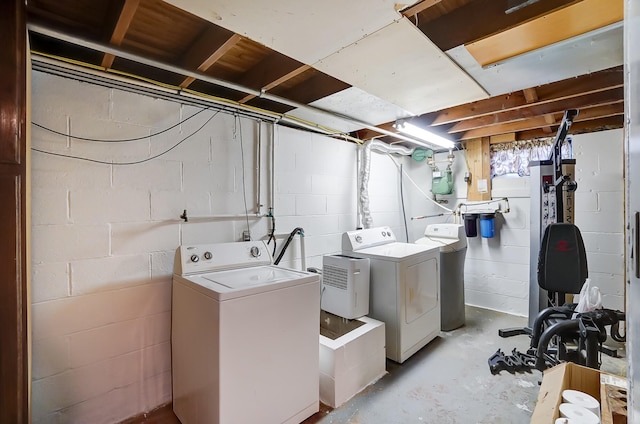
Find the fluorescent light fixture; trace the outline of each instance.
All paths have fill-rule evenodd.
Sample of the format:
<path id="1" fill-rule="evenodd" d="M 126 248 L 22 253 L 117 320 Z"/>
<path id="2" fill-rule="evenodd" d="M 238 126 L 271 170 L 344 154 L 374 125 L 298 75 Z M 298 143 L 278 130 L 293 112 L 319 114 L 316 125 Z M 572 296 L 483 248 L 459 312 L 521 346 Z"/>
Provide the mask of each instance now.
<path id="1" fill-rule="evenodd" d="M 441 136 L 407 122 L 399 121 L 401 122 L 396 123 L 395 128 L 399 131 L 403 133 L 416 138 L 427 143 L 450 149 L 454 147 L 453 141 L 447 139 Z"/>

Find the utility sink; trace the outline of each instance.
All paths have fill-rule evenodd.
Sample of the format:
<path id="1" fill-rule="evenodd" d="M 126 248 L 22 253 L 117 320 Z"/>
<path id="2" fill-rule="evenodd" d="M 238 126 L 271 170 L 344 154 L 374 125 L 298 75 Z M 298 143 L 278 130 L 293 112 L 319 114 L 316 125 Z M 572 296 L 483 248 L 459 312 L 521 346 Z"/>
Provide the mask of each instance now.
<path id="1" fill-rule="evenodd" d="M 320 358 L 320 400 L 325 404 L 334 408 L 339 406 L 386 374 L 385 333 L 385 327 L 384 323 L 365 316 L 354 320 L 349 320 L 321 310 L 319 358 Z"/>
<path id="2" fill-rule="evenodd" d="M 355 329 L 364 325 L 366 323 L 357 319 L 351 320 L 337 316 L 333 314 L 321 310 L 320 321 L 320 334 L 323 336 L 334 340 L 345 335 Z"/>

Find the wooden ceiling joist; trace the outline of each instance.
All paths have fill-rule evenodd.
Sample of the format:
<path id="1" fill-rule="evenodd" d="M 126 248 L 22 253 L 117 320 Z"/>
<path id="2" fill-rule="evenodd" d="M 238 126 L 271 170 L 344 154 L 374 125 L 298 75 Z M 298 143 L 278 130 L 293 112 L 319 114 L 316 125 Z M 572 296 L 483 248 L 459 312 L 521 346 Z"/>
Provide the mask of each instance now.
<path id="1" fill-rule="evenodd" d="M 252 68 L 242 76 L 242 77 L 237 83 L 254 89 L 267 91 L 293 78 L 310 69 L 311 67 L 281 54 L 274 52 L 257 65 Z M 254 95 L 246 95 L 239 103 L 245 103 L 255 97 Z"/>
<path id="2" fill-rule="evenodd" d="M 523 90 L 527 103 L 534 103 L 539 100 L 536 89 L 534 88 L 528 88 Z M 556 121 L 555 117 L 551 114 L 549 114 L 544 116 L 545 123 L 554 124 Z M 550 126 L 543 126 L 542 130 L 551 134 L 552 130 Z"/>
<path id="3" fill-rule="evenodd" d="M 302 84 L 298 85 L 282 90 L 274 90 L 273 93 L 279 96 L 301 103 L 307 104 L 350 87 L 350 85 L 327 75 L 318 71 L 311 77 Z"/>
<path id="4" fill-rule="evenodd" d="M 126 0 L 123 6 L 116 24 L 110 39 L 111 45 L 119 46 L 122 42 L 137 10 L 140 2 L 140 0 Z M 115 56 L 108 53 L 104 55 L 101 65 L 104 68 L 109 68 L 112 66 Z"/>
<path id="5" fill-rule="evenodd" d="M 560 114 L 569 109 L 577 109 L 605 105 L 620 102 L 624 93 L 623 88 L 616 88 L 606 91 L 588 94 L 584 96 L 574 97 L 553 102 L 533 104 L 529 106 L 525 106 L 519 109 L 514 109 L 503 112 L 498 112 L 491 115 L 485 115 L 477 118 L 461 121 L 450 128 L 449 133 L 457 133 L 499 124 L 504 124 L 521 120 L 524 118 L 541 117 L 548 115 Z M 546 123 L 555 123 L 555 120 Z"/>
<path id="6" fill-rule="evenodd" d="M 611 70 L 606 70 L 537 87 L 536 91 L 538 98 L 537 104 L 547 103 L 620 87 L 624 85 L 622 67 L 618 67 Z M 430 125 L 440 125 L 479 117 L 524 107 L 528 105 L 527 101 L 523 92 L 515 92 L 507 95 L 499 96 L 441 110 Z"/>
<path id="7" fill-rule="evenodd" d="M 237 44 L 243 39 L 239 34 L 234 34 L 214 50 L 209 50 L 209 54 L 205 58 L 197 67 L 198 71 L 204 72 L 208 69 Z M 187 77 L 180 83 L 180 87 L 185 88 L 192 84 L 196 79 L 192 77 Z M 195 43 L 198 45 L 194 45 L 194 49 L 202 50 L 202 46 L 201 43 Z M 190 54 L 195 55 L 195 52 Z"/>
<path id="8" fill-rule="evenodd" d="M 624 115 L 618 115 L 609 117 L 592 120 L 581 122 L 577 122 L 571 125 L 570 134 L 577 134 L 587 132 L 606 130 L 622 128 L 624 125 Z M 536 129 L 534 130 L 530 130 L 519 132 L 517 134 L 517 140 L 529 140 L 543 137 L 547 137 L 551 136 L 540 129 Z M 556 126 L 553 130 L 557 130 Z"/>
<path id="9" fill-rule="evenodd" d="M 533 118 L 475 129 L 466 132 L 459 138 L 463 140 L 500 134 L 519 132 L 540 128 L 544 131 L 544 127 L 548 122 L 546 116 L 538 116 Z M 582 109 L 579 114 L 574 120 L 574 122 L 582 122 L 614 116 L 621 115 L 624 113 L 624 106 L 622 102 L 590 108 Z M 563 113 L 552 114 L 557 122 L 562 119 Z"/>

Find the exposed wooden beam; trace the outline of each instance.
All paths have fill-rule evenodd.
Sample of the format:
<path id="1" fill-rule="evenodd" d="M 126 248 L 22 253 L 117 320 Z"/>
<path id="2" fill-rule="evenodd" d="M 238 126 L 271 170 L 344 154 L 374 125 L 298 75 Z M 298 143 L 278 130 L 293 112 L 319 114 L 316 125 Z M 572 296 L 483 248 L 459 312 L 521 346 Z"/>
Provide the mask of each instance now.
<path id="1" fill-rule="evenodd" d="M 468 187 L 467 194 L 467 200 L 472 201 L 491 200 L 490 158 L 490 137 L 483 138 L 477 138 L 469 140 L 465 143 L 465 150 L 472 177 L 471 183 Z M 479 186 L 483 179 L 486 184 L 487 191 L 480 191 Z"/>
<path id="2" fill-rule="evenodd" d="M 463 132 L 479 128 L 500 124 L 504 124 L 519 121 L 523 119 L 535 117 L 543 117 L 548 114 L 557 114 L 569 109 L 578 109 L 622 102 L 624 94 L 624 88 L 620 87 L 605 91 L 588 94 L 584 96 L 576 97 L 560 100 L 555 102 L 539 103 L 517 109 L 513 109 L 503 112 L 498 112 L 491 115 L 485 115 L 477 118 L 461 121 L 451 127 L 448 132 L 452 133 Z"/>
<path id="3" fill-rule="evenodd" d="M 539 116 L 533 118 L 475 129 L 465 132 L 460 139 L 469 139 L 507 133 L 520 132 L 540 128 L 544 131 L 545 124 L 548 124 L 545 116 Z M 618 103 L 583 109 L 580 110 L 580 114 L 575 118 L 574 122 L 581 122 L 610 117 L 624 114 L 624 105 L 622 101 Z M 557 122 L 562 118 L 562 113 L 558 113 L 553 115 Z"/>
<path id="4" fill-rule="evenodd" d="M 490 136 L 490 144 L 496 144 L 510 142 L 516 141 L 516 133 L 507 133 L 503 134 L 499 134 Z"/>
<path id="5" fill-rule="evenodd" d="M 577 134 L 587 132 L 598 131 L 623 128 L 624 124 L 624 115 L 618 115 L 614 116 L 574 123 L 571 127 L 569 134 Z M 517 140 L 529 140 L 542 137 L 547 137 L 550 135 L 545 133 L 540 129 L 533 130 L 523 131 L 517 133 Z"/>
<path id="6" fill-rule="evenodd" d="M 301 83 L 293 87 L 282 90 L 274 90 L 273 93 L 279 96 L 301 103 L 307 104 L 350 87 L 350 85 L 337 79 L 318 71 L 315 75 Z"/>
<path id="7" fill-rule="evenodd" d="M 239 34 L 232 34 L 224 43 L 214 50 L 209 50 L 210 53 L 207 55 L 197 67 L 197 70 L 203 72 L 207 70 L 225 54 L 235 46 L 239 42 L 243 39 Z M 191 77 L 187 77 L 179 86 L 185 88 L 195 81 L 195 78 Z M 202 48 L 201 45 L 195 47 L 200 50 Z"/>
<path id="8" fill-rule="evenodd" d="M 122 8 L 117 22 L 111 36 L 110 42 L 112 45 L 119 46 L 122 42 L 128 29 L 139 6 L 140 0 L 126 0 Z M 104 55 L 101 66 L 105 68 L 109 68 L 112 66 L 115 56 L 108 53 Z"/>
<path id="9" fill-rule="evenodd" d="M 527 103 L 534 103 L 538 101 L 538 97 L 537 92 L 535 88 L 528 88 L 523 90 L 524 95 Z M 552 124 L 555 123 L 555 117 L 550 114 L 545 116 L 545 122 Z M 550 126 L 544 126 L 542 130 L 549 133 L 553 132 Z"/>
<path id="10" fill-rule="evenodd" d="M 441 2 L 443 0 L 424 0 L 416 4 L 401 12 L 404 16 L 409 18 Z"/>
<path id="11" fill-rule="evenodd" d="M 622 21 L 624 13 L 623 0 L 583 0 L 577 3 L 521 24 L 477 41 L 465 44 L 466 48 L 481 66 L 485 66 L 541 48 L 603 27 L 618 22 Z"/>
<path id="12" fill-rule="evenodd" d="M 356 132 L 356 137 L 362 140 L 368 140 L 374 137 L 378 137 L 384 133 L 374 131 L 370 129 L 361 129 Z M 387 123 L 376 126 L 387 131 L 397 132 L 393 126 L 393 123 L 389 122 L 391 123 Z"/>
<path id="13" fill-rule="evenodd" d="M 538 97 L 535 88 L 527 88 L 523 90 L 523 92 L 524 96 L 527 103 L 534 103 L 538 101 Z"/>
<path id="14" fill-rule="evenodd" d="M 31 300 L 29 296 L 29 273 L 31 258 L 30 252 L 29 221 L 30 187 L 28 173 L 31 166 L 27 153 L 30 103 L 28 91 L 30 87 L 27 78 L 29 66 L 25 0 L 8 0 L 3 2 L 0 17 L 0 38 L 3 42 L 3 47 L 0 51 L 0 129 L 0 201 L 3 206 L 0 212 L 0 316 L 0 423 L 25 424 L 30 423 L 30 351 L 29 344 L 30 326 L 29 305 Z"/>
<path id="15" fill-rule="evenodd" d="M 509 14 L 505 14 L 506 6 L 506 1 L 492 0 L 476 0 L 471 1 L 449 13 L 431 21 L 425 20 L 419 20 L 418 27 L 423 33 L 443 51 L 471 42 L 534 18 L 582 0 L 541 0 L 529 6 Z"/>
<path id="16" fill-rule="evenodd" d="M 28 7 L 28 19 L 29 23 L 41 23 L 50 26 L 60 26 L 74 32 L 85 34 L 92 34 L 96 37 L 100 37 L 102 35 L 100 32 L 101 28 L 86 22 L 81 22 L 73 18 L 59 15 L 48 10 L 45 10 L 29 2 Z"/>
<path id="17" fill-rule="evenodd" d="M 611 89 L 624 86 L 624 74 L 621 66 L 611 69 L 536 87 L 536 91 L 538 98 L 538 104 L 546 103 Z M 528 104 L 522 91 L 493 97 L 487 99 L 449 108 L 438 112 L 430 125 L 439 125 L 482 116 L 520 108 Z"/>
<path id="18" fill-rule="evenodd" d="M 297 76 L 311 68 L 311 67 L 281 54 L 274 52 L 243 75 L 237 83 L 254 89 L 267 91 Z M 254 95 L 246 95 L 239 103 L 245 103 L 255 97 Z"/>

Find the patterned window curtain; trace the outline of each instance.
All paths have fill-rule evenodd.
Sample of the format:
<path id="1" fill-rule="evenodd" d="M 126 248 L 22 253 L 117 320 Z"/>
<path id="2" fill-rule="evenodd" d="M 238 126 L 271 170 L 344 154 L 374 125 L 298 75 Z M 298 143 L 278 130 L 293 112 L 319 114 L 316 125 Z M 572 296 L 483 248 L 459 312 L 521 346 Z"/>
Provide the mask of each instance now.
<path id="1" fill-rule="evenodd" d="M 510 142 L 494 144 L 490 146 L 490 156 L 491 178 L 498 176 L 510 174 L 516 174 L 521 177 L 530 175 L 529 166 L 529 161 L 546 160 L 551 157 L 553 143 L 555 138 L 544 138 L 534 140 Z M 571 143 L 566 140 L 561 149 L 562 158 L 572 158 Z M 566 137 L 569 141 L 571 137 Z"/>

